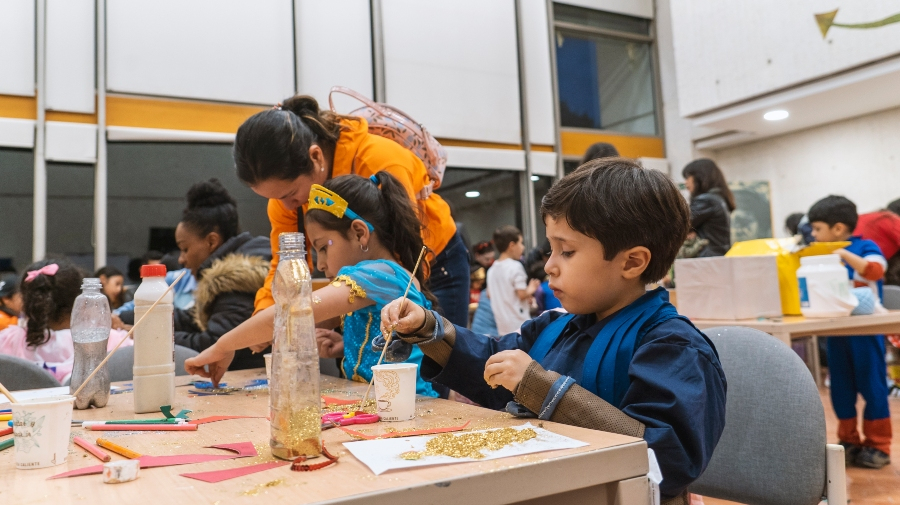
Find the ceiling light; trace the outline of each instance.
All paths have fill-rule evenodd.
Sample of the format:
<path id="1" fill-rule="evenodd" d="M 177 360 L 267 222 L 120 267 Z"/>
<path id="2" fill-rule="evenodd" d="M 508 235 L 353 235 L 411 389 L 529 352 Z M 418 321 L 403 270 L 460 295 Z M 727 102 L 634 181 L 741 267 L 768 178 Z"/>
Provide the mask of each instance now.
<path id="1" fill-rule="evenodd" d="M 779 109 L 780 110 L 774 110 L 764 113 L 764 119 L 771 121 L 777 121 L 785 119 L 789 117 L 788 111 Z"/>
<path id="2" fill-rule="evenodd" d="M 536 175 L 532 175 L 531 178 L 532 181 L 536 182 L 540 180 L 540 177 Z"/>
<path id="3" fill-rule="evenodd" d="M 467 191 L 465 194 L 466 197 L 471 198 L 476 198 L 480 196 L 480 192 L 478 191 Z"/>

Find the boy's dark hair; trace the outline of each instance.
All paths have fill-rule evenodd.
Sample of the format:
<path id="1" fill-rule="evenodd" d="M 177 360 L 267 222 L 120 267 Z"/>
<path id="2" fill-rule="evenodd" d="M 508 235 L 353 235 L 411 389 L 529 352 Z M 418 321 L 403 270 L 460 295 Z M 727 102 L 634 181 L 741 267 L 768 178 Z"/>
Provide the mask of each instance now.
<path id="1" fill-rule="evenodd" d="M 854 231 L 858 220 L 858 215 L 856 206 L 852 201 L 842 196 L 830 195 L 815 203 L 810 209 L 808 213 L 808 219 L 810 223 L 819 222 L 823 222 L 827 224 L 831 227 L 838 223 L 846 225 L 851 233 Z"/>
<path id="2" fill-rule="evenodd" d="M 493 242 L 497 249 L 502 254 L 507 250 L 512 243 L 517 243 L 522 235 L 521 231 L 513 225 L 505 225 L 496 229 L 493 234 Z"/>
<path id="3" fill-rule="evenodd" d="M 584 155 L 581 163 L 583 164 L 596 159 L 615 157 L 621 156 L 615 146 L 609 143 L 603 142 L 597 142 L 588 147 Z"/>
<path id="4" fill-rule="evenodd" d="M 887 210 L 888 210 L 895 213 L 896 214 L 900 215 L 900 198 L 897 198 L 899 199 L 894 200 L 887 205 Z"/>
<path id="5" fill-rule="evenodd" d="M 70 314 L 76 298 L 81 292 L 81 286 L 84 275 L 82 271 L 68 259 L 48 259 L 36 262 L 27 267 L 21 278 L 20 287 L 23 299 L 23 312 L 28 319 L 26 338 L 27 345 L 31 347 L 37 347 L 47 342 L 50 336 L 48 331 L 51 324 L 58 322 Z M 40 274 L 30 282 L 25 281 L 28 272 L 40 269 L 51 264 L 56 264 L 59 268 L 55 275 Z"/>
<path id="6" fill-rule="evenodd" d="M 632 160 L 623 158 L 605 158 L 589 162 L 556 183 L 543 198 L 541 208 L 542 218 L 564 219 L 573 230 L 599 241 L 604 249 L 604 259 L 610 261 L 621 251 L 638 246 L 648 247 L 651 254 L 650 263 L 639 279 L 645 283 L 655 282 L 666 275 L 686 237 L 690 227 L 690 209 L 674 183 L 665 175 L 655 170 L 643 168 Z"/>
<path id="7" fill-rule="evenodd" d="M 545 263 L 542 261 L 536 261 L 528 265 L 526 272 L 529 283 L 532 279 L 537 279 L 543 282 L 547 277 L 545 270 Z"/>
<path id="8" fill-rule="evenodd" d="M 218 233 L 224 242 L 237 235 L 240 231 L 237 207 L 237 203 L 218 179 L 213 178 L 206 181 L 200 182 L 191 186 L 187 193 L 187 206 L 183 211 L 182 223 L 186 225 L 192 232 L 202 238 L 213 232 Z"/>
<path id="9" fill-rule="evenodd" d="M 797 213 L 793 213 L 788 216 L 785 221 L 785 228 L 793 235 L 797 235 L 799 232 L 799 225 L 804 215 L 804 214 L 799 212 Z"/>
<path id="10" fill-rule="evenodd" d="M 164 258 L 164 254 L 162 252 L 155 250 L 149 250 L 142 258 L 143 264 L 148 264 L 149 261 L 160 261 Z"/>
<path id="11" fill-rule="evenodd" d="M 693 198 L 715 190 L 725 201 L 730 213 L 736 209 L 736 203 L 733 194 L 728 186 L 723 173 L 713 160 L 706 158 L 701 158 L 688 163 L 682 171 L 682 176 L 686 179 L 693 176 L 694 182 L 694 189 L 690 196 Z"/>

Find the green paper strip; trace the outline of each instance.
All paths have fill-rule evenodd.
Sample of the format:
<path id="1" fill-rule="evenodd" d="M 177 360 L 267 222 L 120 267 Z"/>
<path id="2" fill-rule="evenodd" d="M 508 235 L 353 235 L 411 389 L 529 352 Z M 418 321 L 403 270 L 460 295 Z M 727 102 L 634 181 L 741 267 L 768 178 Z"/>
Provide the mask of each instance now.
<path id="1" fill-rule="evenodd" d="M 175 419 L 170 419 L 160 419 L 138 420 L 113 420 L 103 421 L 107 424 L 176 424 L 178 421 Z"/>
<path id="2" fill-rule="evenodd" d="M 813 15 L 815 19 L 824 39 L 832 26 L 836 27 L 852 29 L 869 29 L 882 27 L 891 24 L 900 22 L 900 13 L 893 15 L 877 21 L 861 23 L 836 23 L 834 20 L 838 12 L 838 8 L 833 11 Z"/>
<path id="3" fill-rule="evenodd" d="M 1 442 L 0 443 L 0 451 L 7 449 L 13 446 L 14 444 L 14 438 L 11 438 L 5 441 Z"/>
<path id="4" fill-rule="evenodd" d="M 176 415 L 172 416 L 172 407 L 168 405 L 159 407 L 161 411 L 167 419 L 186 419 L 188 415 L 191 411 L 186 409 L 182 410 Z"/>

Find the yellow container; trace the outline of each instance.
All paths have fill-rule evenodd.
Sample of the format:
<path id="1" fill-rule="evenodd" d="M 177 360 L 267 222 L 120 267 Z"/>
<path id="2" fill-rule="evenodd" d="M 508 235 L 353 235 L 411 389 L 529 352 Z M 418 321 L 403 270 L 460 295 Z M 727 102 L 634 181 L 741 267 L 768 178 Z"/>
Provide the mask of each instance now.
<path id="1" fill-rule="evenodd" d="M 735 243 L 727 253 L 725 257 L 767 255 L 776 255 L 781 302 L 784 315 L 801 315 L 799 287 L 796 273 L 800 266 L 800 257 L 830 254 L 837 250 L 848 246 L 851 242 L 815 242 L 806 246 L 799 246 L 795 238 L 785 239 L 758 239 Z"/>

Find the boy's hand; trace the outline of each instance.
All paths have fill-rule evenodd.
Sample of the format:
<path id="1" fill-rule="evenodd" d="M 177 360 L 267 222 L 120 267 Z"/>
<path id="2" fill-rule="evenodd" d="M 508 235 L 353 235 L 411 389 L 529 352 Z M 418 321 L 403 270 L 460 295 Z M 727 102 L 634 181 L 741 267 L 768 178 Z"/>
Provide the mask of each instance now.
<path id="1" fill-rule="evenodd" d="M 202 352 L 197 356 L 185 360 L 185 370 L 190 374 L 210 378 L 213 383 L 214 387 L 218 387 L 219 382 L 227 370 L 234 357 L 234 351 L 221 351 L 215 344 Z M 208 365 L 208 373 L 204 366 Z"/>
<path id="2" fill-rule="evenodd" d="M 490 357 L 486 363 L 484 374 L 485 381 L 492 387 L 502 386 L 513 393 L 521 381 L 527 368 L 533 360 L 528 354 L 521 350 L 506 350 L 498 353 Z"/>
<path id="3" fill-rule="evenodd" d="M 529 296 L 533 296 L 537 290 L 540 286 L 542 281 L 539 279 L 532 279 L 528 284 L 526 290 Z"/>
<path id="4" fill-rule="evenodd" d="M 422 307 L 408 300 L 405 301 L 401 298 L 393 301 L 388 304 L 382 309 L 381 316 L 381 328 L 382 334 L 386 337 L 390 335 L 390 331 L 392 327 L 396 332 L 404 334 L 411 334 L 421 329 L 425 321 L 425 309 Z"/>
<path id="5" fill-rule="evenodd" d="M 320 358 L 339 358 L 344 356 L 344 344 L 342 335 L 332 330 L 326 329 L 316 328 L 316 337 L 318 350 Z"/>

